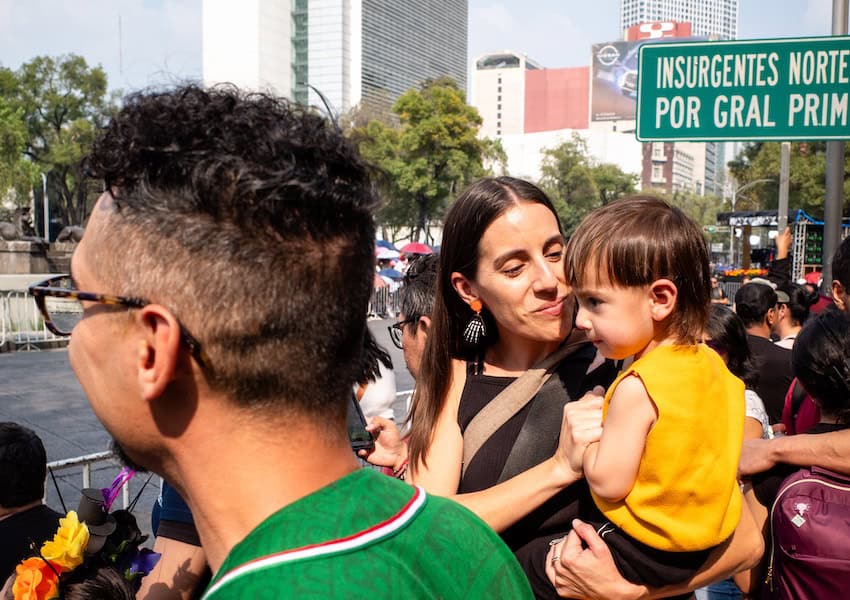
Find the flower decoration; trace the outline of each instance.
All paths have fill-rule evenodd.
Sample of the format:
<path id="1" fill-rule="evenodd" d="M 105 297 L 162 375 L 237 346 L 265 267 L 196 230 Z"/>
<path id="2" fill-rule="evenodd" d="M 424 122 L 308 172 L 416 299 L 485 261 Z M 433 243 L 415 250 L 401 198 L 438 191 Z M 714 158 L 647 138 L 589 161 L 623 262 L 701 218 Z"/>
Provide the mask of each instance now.
<path id="1" fill-rule="evenodd" d="M 768 273 L 766 269 L 761 269 L 755 268 L 745 269 L 739 268 L 724 271 L 723 275 L 726 277 L 744 277 L 742 276 L 753 277 L 764 276 Z"/>
<path id="2" fill-rule="evenodd" d="M 60 526 L 52 541 L 45 542 L 41 551 L 43 557 L 59 568 L 61 573 L 73 570 L 83 562 L 83 554 L 89 540 L 89 530 L 85 523 L 80 523 L 76 511 L 70 511 L 67 516 L 59 520 Z"/>
<path id="3" fill-rule="evenodd" d="M 50 600 L 58 597 L 59 577 L 64 573 L 72 571 L 83 563 L 85 550 L 89 540 L 89 531 L 85 523 L 80 522 L 75 511 L 69 511 L 65 517 L 59 520 L 60 525 L 52 540 L 46 541 L 42 546 L 38 555 L 26 559 L 16 566 L 16 577 L 13 587 L 14 600 Z"/>
<path id="4" fill-rule="evenodd" d="M 147 538 L 139 529 L 135 518 L 129 510 L 120 510 L 109 513 L 107 506 L 113 502 L 121 488 L 133 475 L 134 471 L 125 468 L 118 476 L 111 486 L 105 489 L 87 488 L 83 490 L 77 511 L 70 511 L 60 520 L 56 534 L 43 544 L 37 555 L 23 560 L 16 568 L 16 578 L 12 588 L 14 600 L 53 600 L 60 597 L 65 574 L 73 571 L 85 563 L 94 570 L 104 567 L 113 568 L 121 574 L 132 590 L 138 591 L 142 578 L 150 572 L 159 560 L 161 554 L 139 547 Z"/>
<path id="5" fill-rule="evenodd" d="M 51 566 L 40 557 L 30 557 L 16 566 L 16 577 L 12 589 L 15 600 L 46 600 L 58 597 L 58 574 Z"/>

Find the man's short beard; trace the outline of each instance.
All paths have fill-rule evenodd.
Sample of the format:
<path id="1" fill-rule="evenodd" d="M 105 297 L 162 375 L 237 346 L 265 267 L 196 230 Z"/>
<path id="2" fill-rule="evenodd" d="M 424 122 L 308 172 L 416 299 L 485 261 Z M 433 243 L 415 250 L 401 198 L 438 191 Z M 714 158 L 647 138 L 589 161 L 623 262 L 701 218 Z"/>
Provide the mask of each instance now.
<path id="1" fill-rule="evenodd" d="M 130 458 L 122 446 L 113 437 L 110 443 L 110 449 L 115 455 L 121 464 L 134 470 L 141 473 L 147 472 L 147 469 L 139 465 Z"/>

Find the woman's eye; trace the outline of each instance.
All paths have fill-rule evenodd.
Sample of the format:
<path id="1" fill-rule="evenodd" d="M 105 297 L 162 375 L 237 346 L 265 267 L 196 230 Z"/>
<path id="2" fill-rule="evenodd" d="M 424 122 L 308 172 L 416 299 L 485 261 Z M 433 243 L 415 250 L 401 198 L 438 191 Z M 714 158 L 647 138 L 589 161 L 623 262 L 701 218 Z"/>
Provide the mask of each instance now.
<path id="1" fill-rule="evenodd" d="M 507 268 L 502 271 L 504 274 L 510 277 L 515 277 L 521 273 L 522 269 L 522 265 L 518 265 L 513 267 Z"/>

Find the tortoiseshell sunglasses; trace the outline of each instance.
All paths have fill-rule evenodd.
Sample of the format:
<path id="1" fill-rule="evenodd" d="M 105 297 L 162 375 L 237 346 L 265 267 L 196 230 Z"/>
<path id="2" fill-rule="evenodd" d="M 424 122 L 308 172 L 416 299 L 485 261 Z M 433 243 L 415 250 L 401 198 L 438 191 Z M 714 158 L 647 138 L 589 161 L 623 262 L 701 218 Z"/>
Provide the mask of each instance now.
<path id="1" fill-rule="evenodd" d="M 75 289 L 72 278 L 67 275 L 58 275 L 33 285 L 27 289 L 34 298 L 48 329 L 56 335 L 69 336 L 76 325 L 82 319 L 84 311 L 82 301 L 96 302 L 116 306 L 124 306 L 130 308 L 142 308 L 153 303 L 143 299 L 80 291 Z M 189 349 L 192 356 L 204 367 L 209 366 L 209 360 L 197 339 L 185 327 L 178 319 L 183 342 Z"/>

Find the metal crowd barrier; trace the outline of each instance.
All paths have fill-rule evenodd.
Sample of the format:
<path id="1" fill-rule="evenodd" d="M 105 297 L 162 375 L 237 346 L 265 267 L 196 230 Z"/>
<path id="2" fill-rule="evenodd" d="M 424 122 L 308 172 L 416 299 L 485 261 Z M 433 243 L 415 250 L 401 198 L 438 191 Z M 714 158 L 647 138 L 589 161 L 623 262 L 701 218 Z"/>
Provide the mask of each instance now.
<path id="1" fill-rule="evenodd" d="M 108 462 L 118 466 L 116 458 L 111 450 L 60 460 L 49 462 L 46 466 L 56 475 L 64 471 L 81 468 L 82 473 L 82 484 L 81 488 L 87 488 L 91 487 L 91 479 L 92 465 Z M 128 481 L 122 488 L 122 508 L 127 509 L 130 503 L 130 489 L 131 481 Z"/>
<path id="2" fill-rule="evenodd" d="M 741 282 L 719 282 L 718 285 L 723 288 L 731 304 L 734 302 L 734 297 L 738 290 L 741 286 Z"/>
<path id="3" fill-rule="evenodd" d="M 377 288 L 373 289 L 369 304 L 368 314 L 370 317 L 389 318 L 397 316 L 398 312 L 398 298 L 399 294 L 398 289 L 392 290 L 389 285 L 385 287 Z"/>
<path id="4" fill-rule="evenodd" d="M 11 342 L 17 350 L 40 350 L 40 344 L 65 340 L 66 338 L 55 335 L 47 329 L 32 296 L 25 290 L 14 290 L 10 291 L 0 292 L 0 349 L 5 349 L 6 344 Z"/>

